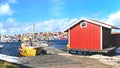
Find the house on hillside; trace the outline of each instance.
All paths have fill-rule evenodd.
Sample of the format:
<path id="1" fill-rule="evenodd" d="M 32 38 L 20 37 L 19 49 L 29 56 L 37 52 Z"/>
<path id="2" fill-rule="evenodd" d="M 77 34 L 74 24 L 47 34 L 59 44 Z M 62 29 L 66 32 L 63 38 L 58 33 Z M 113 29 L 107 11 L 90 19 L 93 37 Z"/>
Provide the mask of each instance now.
<path id="1" fill-rule="evenodd" d="M 64 30 L 65 33 L 67 31 L 69 34 L 69 39 L 70 49 L 78 49 L 93 50 L 100 50 L 111 47 L 111 43 L 112 39 L 111 41 L 112 38 L 111 33 L 111 29 L 119 29 L 119 28 L 108 24 L 102 23 L 104 22 L 98 22 L 100 21 L 90 19 L 82 18 L 81 19 L 77 21 L 71 25 L 69 26 L 65 29 Z"/>

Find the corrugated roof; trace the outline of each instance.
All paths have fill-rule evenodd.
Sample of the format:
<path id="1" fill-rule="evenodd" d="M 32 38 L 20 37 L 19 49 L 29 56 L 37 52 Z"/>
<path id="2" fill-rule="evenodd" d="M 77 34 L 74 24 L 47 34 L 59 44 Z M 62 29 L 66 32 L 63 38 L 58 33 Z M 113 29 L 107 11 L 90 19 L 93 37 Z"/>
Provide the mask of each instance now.
<path id="1" fill-rule="evenodd" d="M 103 27 L 109 28 L 112 29 L 120 29 L 120 28 L 116 27 L 112 25 L 108 24 L 95 20 L 83 18 L 81 18 L 81 19 L 77 21 L 71 25 L 69 26 L 65 29 L 62 31 L 67 31 L 73 27 L 77 24 L 81 22 L 82 21 L 87 21 L 94 24 L 99 25 Z"/>

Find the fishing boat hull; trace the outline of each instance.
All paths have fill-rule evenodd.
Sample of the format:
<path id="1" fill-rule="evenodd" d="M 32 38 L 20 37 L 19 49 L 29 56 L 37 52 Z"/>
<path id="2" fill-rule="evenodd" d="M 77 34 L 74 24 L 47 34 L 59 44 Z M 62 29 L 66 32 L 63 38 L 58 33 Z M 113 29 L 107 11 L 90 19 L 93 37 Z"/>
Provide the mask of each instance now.
<path id="1" fill-rule="evenodd" d="M 27 47 L 25 48 L 20 48 L 20 56 L 33 56 L 40 55 L 41 54 L 43 49 L 41 48 L 43 47 Z"/>
<path id="2" fill-rule="evenodd" d="M 34 48 L 28 47 L 26 48 L 21 48 L 20 51 L 20 56 L 36 56 L 36 49 Z"/>

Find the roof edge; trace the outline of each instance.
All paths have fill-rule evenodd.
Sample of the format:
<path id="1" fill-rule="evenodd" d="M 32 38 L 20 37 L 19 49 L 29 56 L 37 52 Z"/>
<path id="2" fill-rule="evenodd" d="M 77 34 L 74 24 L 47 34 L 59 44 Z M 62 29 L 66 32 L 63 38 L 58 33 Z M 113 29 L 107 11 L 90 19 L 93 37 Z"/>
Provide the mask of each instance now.
<path id="1" fill-rule="evenodd" d="M 96 20 L 96 21 L 90 19 L 84 18 L 82 18 L 78 20 L 74 23 L 63 30 L 62 32 L 66 32 L 67 31 L 71 28 L 77 24 L 81 21 L 84 20 L 89 22 L 95 24 L 105 27 L 110 29 L 114 28 L 112 29 L 120 29 L 120 28 L 114 26 L 104 23 L 100 22 Z"/>

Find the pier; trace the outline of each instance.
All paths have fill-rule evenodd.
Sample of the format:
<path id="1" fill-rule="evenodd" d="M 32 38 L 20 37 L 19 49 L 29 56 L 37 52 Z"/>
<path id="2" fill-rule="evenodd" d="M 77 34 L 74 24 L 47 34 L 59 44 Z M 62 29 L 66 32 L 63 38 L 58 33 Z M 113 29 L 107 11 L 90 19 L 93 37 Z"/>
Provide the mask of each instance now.
<path id="1" fill-rule="evenodd" d="M 70 54 L 66 52 L 56 48 L 52 47 L 48 47 L 46 48 L 47 50 L 46 51 L 51 54 Z"/>
<path id="2" fill-rule="evenodd" d="M 46 51 L 50 53 L 48 54 L 43 54 L 35 56 L 29 57 L 16 57 L 15 59 L 15 57 L 4 55 L 6 56 L 2 55 L 1 58 L 5 57 L 3 58 L 7 59 L 5 58 L 10 59 L 10 62 L 11 60 L 13 64 L 13 60 L 16 60 L 14 61 L 18 63 L 14 63 L 20 66 L 20 68 L 102 68 L 100 67 L 105 68 L 119 68 L 119 65 L 118 67 L 114 67 L 109 65 L 107 65 L 98 61 L 99 60 L 88 58 L 91 56 L 87 57 L 89 56 L 77 55 L 73 55 L 58 49 L 51 47 L 45 48 L 49 51 Z"/>
<path id="3" fill-rule="evenodd" d="M 48 55 L 48 54 L 46 55 L 42 54 L 44 55 L 39 55 L 32 57 L 21 57 L 19 58 L 19 62 L 17 64 L 22 68 L 102 68 L 100 67 L 105 68 L 112 68 L 110 67 L 114 68 L 114 67 L 104 64 L 95 59 L 91 59 L 84 56 L 78 55 L 72 55 L 68 53 L 58 49 L 50 47 L 46 48 L 48 49 L 48 52 L 52 53 Z"/>
<path id="4" fill-rule="evenodd" d="M 42 54 L 44 55 L 39 55 L 32 57 L 20 57 L 18 61 L 18 63 L 22 68 L 26 67 L 25 68 L 29 67 L 27 68 L 46 68 L 53 67 L 61 65 L 68 65 L 77 64 L 81 64 L 81 62 L 73 60 L 71 60 L 71 59 L 66 57 L 65 55 L 71 55 L 61 50 L 51 47 L 47 47 L 47 52 L 49 52 L 49 56 L 48 54 L 46 55 Z"/>
<path id="5" fill-rule="evenodd" d="M 19 60 L 18 64 L 21 65 L 22 68 L 25 67 L 38 68 L 43 68 L 41 67 L 46 68 L 53 67 L 61 65 L 66 65 L 77 64 L 81 64 L 81 62 L 75 61 L 68 58 L 64 56 L 60 55 L 52 54 L 54 55 L 41 55 L 33 57 L 20 57 Z"/>

